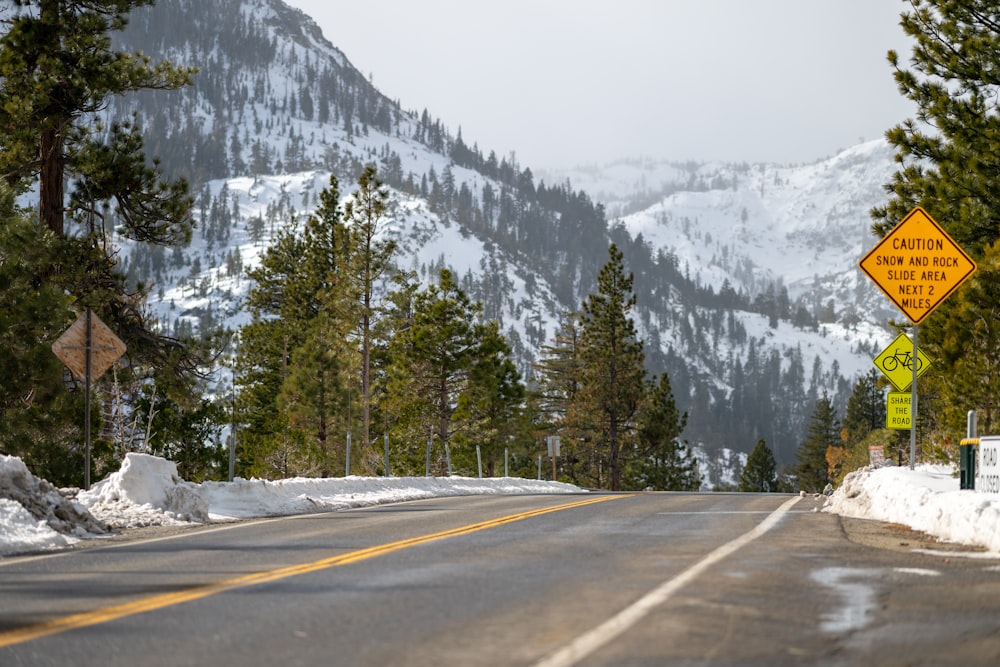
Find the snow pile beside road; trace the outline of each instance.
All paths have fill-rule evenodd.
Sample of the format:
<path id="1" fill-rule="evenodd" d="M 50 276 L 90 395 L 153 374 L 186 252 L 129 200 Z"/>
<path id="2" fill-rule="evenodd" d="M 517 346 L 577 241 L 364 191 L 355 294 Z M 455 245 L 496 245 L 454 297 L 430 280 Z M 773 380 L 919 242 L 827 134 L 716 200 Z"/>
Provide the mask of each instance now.
<path id="1" fill-rule="evenodd" d="M 63 490 L 65 494 L 77 496 L 74 504 L 46 482 L 32 477 L 19 458 L 0 456 L 0 555 L 64 547 L 82 538 L 107 534 L 104 524 L 114 529 L 308 513 L 446 496 L 500 494 L 580 493 L 584 490 L 569 484 L 514 478 L 441 478 L 419 477 L 387 478 L 359 477 L 315 479 L 302 478 L 274 481 L 238 479 L 231 483 L 213 482 L 195 484 L 179 478 L 175 463 L 149 455 L 129 453 L 118 470 L 87 491 Z"/>
<path id="2" fill-rule="evenodd" d="M 79 495 L 79 501 L 115 529 L 194 522 L 201 522 L 331 511 L 378 504 L 447 496 L 504 493 L 568 493 L 581 491 L 573 485 L 512 478 L 477 479 L 456 477 L 448 478 L 391 478 L 354 476 L 345 478 L 296 478 L 274 481 L 237 479 L 232 482 L 209 482 L 195 484 L 181 479 L 173 462 L 149 455 L 128 453 L 119 471 Z"/>
<path id="3" fill-rule="evenodd" d="M 88 491 L 82 491 L 78 497 L 80 502 L 88 508 L 92 514 L 104 520 L 113 528 L 128 528 L 144 526 L 208 521 L 208 504 L 201 496 L 197 485 L 183 480 L 179 477 L 175 463 L 150 455 L 128 452 L 119 470 L 96 484 Z"/>
<path id="4" fill-rule="evenodd" d="M 566 493 L 579 493 L 582 489 L 570 484 L 515 478 L 502 478 L 368 477 L 352 476 L 345 478 L 296 478 L 272 481 L 238 479 L 231 483 L 207 482 L 200 485 L 200 494 L 207 500 L 211 520 L 218 520 L 327 511 L 439 497 L 466 495 Z"/>
<path id="5" fill-rule="evenodd" d="M 828 500 L 824 510 L 846 516 L 884 521 L 905 525 L 946 541 L 984 547 L 993 552 L 1000 552 L 1000 496 L 959 489 L 959 482 L 950 466 L 932 465 L 918 465 L 914 471 L 904 467 L 863 468 L 847 475 L 841 485 Z"/>
<path id="6" fill-rule="evenodd" d="M 51 528 L 46 521 L 37 519 L 18 502 L 0 497 L 0 535 L 3 539 L 0 543 L 0 555 L 25 551 L 41 550 L 68 546 L 80 539 L 64 535 Z"/>
<path id="7" fill-rule="evenodd" d="M 67 546 L 82 538 L 107 534 L 107 528 L 98 521 L 82 506 L 73 502 L 49 483 L 32 475 L 21 459 L 0 454 L 0 554 L 22 551 Z"/>

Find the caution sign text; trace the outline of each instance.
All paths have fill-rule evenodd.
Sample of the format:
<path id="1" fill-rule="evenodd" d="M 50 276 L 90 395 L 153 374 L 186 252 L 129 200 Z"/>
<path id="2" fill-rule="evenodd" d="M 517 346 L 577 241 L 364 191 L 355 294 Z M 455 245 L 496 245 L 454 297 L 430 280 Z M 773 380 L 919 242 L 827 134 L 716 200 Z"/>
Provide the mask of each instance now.
<path id="1" fill-rule="evenodd" d="M 976 269 L 976 264 L 922 208 L 916 207 L 859 262 L 859 267 L 914 324 L 919 324 L 948 296 L 958 288 Z"/>

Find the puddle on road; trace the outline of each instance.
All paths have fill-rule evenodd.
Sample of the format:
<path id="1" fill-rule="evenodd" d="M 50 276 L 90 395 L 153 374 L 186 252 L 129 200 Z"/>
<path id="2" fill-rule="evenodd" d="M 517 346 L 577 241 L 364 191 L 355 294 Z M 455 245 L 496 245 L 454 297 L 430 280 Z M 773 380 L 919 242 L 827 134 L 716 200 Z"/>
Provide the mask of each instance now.
<path id="1" fill-rule="evenodd" d="M 822 615 L 821 630 L 833 634 L 841 634 L 863 629 L 873 617 L 876 603 L 876 594 L 874 582 L 880 576 L 880 570 L 874 569 L 831 567 L 812 572 L 811 579 L 831 589 L 840 599 L 840 607 Z"/>

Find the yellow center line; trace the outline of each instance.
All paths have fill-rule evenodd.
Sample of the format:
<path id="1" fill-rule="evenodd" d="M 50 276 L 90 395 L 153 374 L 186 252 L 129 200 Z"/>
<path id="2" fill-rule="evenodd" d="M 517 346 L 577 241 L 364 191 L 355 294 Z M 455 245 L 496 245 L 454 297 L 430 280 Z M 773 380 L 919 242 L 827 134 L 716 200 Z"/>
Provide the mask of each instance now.
<path id="1" fill-rule="evenodd" d="M 546 514 L 628 496 L 623 494 L 589 498 L 581 501 L 518 513 L 442 531 L 365 548 L 311 562 L 241 576 L 198 587 L 153 596 L 121 604 L 59 618 L 48 622 L 0 633 L 0 648 L 17 644 L 68 631 L 108 622 L 130 616 L 208 597 L 225 592 L 343 565 L 351 564 L 429 542 L 465 535 Z"/>

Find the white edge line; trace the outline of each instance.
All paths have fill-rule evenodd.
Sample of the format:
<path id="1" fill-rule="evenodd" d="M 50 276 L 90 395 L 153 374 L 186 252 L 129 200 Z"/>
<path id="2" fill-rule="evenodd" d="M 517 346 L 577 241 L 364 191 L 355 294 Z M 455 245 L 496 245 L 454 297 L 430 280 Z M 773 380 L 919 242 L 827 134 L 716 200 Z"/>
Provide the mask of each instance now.
<path id="1" fill-rule="evenodd" d="M 959 558 L 989 560 L 1000 560 L 1000 552 L 996 551 L 954 551 L 918 548 L 910 550 L 913 552 L 937 557 L 950 558 Z"/>
<path id="2" fill-rule="evenodd" d="M 664 582 L 631 605 L 534 665 L 534 667 L 570 667 L 612 641 L 643 619 L 647 614 L 670 598 L 673 594 L 696 578 L 708 568 L 765 534 L 801 499 L 796 497 L 787 501 L 751 530 L 739 537 L 717 548 L 702 559 L 675 577 Z"/>

